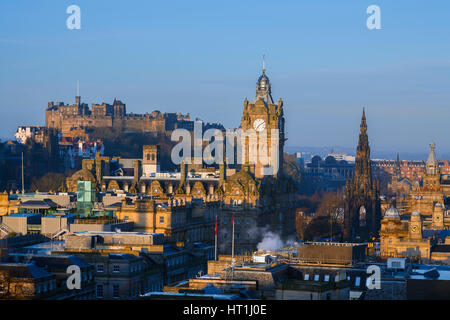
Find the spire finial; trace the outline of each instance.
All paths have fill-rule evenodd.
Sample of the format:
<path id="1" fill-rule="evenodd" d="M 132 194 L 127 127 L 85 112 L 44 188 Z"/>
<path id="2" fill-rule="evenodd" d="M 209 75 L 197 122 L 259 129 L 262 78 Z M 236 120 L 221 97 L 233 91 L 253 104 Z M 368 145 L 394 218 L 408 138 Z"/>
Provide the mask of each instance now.
<path id="1" fill-rule="evenodd" d="M 79 96 L 79 80 L 77 80 L 77 96 Z"/>
<path id="2" fill-rule="evenodd" d="M 365 109 L 363 106 L 363 111 L 362 116 L 361 123 L 360 127 L 363 128 L 367 128 L 366 119 L 365 113 Z"/>
<path id="3" fill-rule="evenodd" d="M 263 54 L 263 68 L 262 69 L 263 73 L 264 73 L 266 69 L 265 66 L 265 54 Z"/>
<path id="4" fill-rule="evenodd" d="M 436 144 L 433 142 L 432 142 L 428 145 L 430 145 L 430 150 L 434 152 Z"/>

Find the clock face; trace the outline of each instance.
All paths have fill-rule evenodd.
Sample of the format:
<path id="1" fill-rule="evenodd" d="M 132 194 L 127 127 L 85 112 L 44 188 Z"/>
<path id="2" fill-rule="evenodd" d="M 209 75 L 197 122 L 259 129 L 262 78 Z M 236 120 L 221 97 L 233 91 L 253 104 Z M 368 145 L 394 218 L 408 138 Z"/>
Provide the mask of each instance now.
<path id="1" fill-rule="evenodd" d="M 259 131 L 263 131 L 265 128 L 265 121 L 262 119 L 256 119 L 253 124 L 255 130 L 261 132 Z"/>
<path id="2" fill-rule="evenodd" d="M 417 232 L 418 230 L 418 226 L 414 225 L 413 227 L 412 225 L 412 232 Z"/>

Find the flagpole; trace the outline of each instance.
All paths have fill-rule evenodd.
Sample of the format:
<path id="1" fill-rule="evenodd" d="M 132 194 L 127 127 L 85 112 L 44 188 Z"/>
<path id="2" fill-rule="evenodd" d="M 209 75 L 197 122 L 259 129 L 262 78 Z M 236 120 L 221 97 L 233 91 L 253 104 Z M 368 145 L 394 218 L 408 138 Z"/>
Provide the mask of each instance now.
<path id="1" fill-rule="evenodd" d="M 231 263 L 232 270 L 232 274 L 233 276 L 234 268 L 234 213 L 232 216 L 232 265 Z"/>
<path id="2" fill-rule="evenodd" d="M 24 193 L 24 172 L 23 157 L 23 152 L 22 152 L 21 156 L 22 160 L 21 158 L 22 166 L 21 170 L 22 172 L 22 196 Z"/>
<path id="3" fill-rule="evenodd" d="M 217 216 L 216 214 L 215 227 L 215 261 L 217 261 L 217 241 L 218 233 L 217 220 Z"/>

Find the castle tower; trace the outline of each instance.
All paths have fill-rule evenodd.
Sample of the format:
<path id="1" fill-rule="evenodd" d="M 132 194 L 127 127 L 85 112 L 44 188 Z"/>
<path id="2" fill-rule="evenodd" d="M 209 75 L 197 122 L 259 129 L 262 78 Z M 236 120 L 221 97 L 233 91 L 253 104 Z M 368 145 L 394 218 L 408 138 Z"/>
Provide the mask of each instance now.
<path id="1" fill-rule="evenodd" d="M 367 238 L 374 236 L 378 233 L 380 228 L 381 212 L 379 196 L 379 180 L 372 179 L 369 141 L 368 140 L 365 110 L 363 109 L 362 119 L 361 119 L 359 140 L 356 152 L 357 156 L 355 162 L 354 176 L 347 180 L 345 190 L 346 200 L 346 204 L 344 222 L 344 238 L 348 241 L 354 240 L 356 237 Z M 360 223 L 360 213 L 363 206 L 365 210 L 366 225 L 362 231 Z"/>
<path id="2" fill-rule="evenodd" d="M 150 176 L 155 173 L 160 172 L 160 167 L 159 163 L 160 157 L 160 147 L 156 145 L 144 145 L 143 147 L 142 170 L 144 176 Z"/>
<path id="3" fill-rule="evenodd" d="M 244 106 L 243 115 L 241 119 L 241 126 L 242 132 L 241 141 L 242 149 L 241 170 L 247 170 L 251 168 L 250 172 L 254 173 L 255 178 L 262 178 L 266 176 L 272 176 L 277 177 L 281 172 L 285 142 L 284 127 L 285 122 L 283 108 L 283 102 L 281 98 L 277 104 L 274 103 L 271 94 L 271 83 L 265 72 L 267 71 L 263 65 L 262 73 L 257 82 L 255 99 L 252 103 L 245 99 Z"/>
<path id="4" fill-rule="evenodd" d="M 115 98 L 113 102 L 113 113 L 114 117 L 118 118 L 122 118 L 126 116 L 126 105 L 119 100 L 118 100 Z"/>

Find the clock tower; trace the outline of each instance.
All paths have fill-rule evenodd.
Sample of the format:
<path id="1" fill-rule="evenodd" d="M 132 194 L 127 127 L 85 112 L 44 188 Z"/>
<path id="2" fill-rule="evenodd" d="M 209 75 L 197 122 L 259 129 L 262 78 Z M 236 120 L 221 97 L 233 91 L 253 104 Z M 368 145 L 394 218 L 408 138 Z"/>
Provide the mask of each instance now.
<path id="1" fill-rule="evenodd" d="M 263 66 L 262 73 L 258 79 L 256 86 L 256 95 L 253 102 L 249 102 L 246 97 L 244 104 L 243 115 L 241 119 L 241 139 L 242 153 L 241 164 L 244 169 L 249 168 L 256 178 L 262 178 L 266 176 L 270 176 L 277 177 L 281 172 L 283 160 L 284 144 L 285 140 L 283 102 L 281 99 L 275 105 L 271 95 L 271 84 L 266 74 Z"/>
<path id="2" fill-rule="evenodd" d="M 439 230 L 445 229 L 444 222 L 444 209 L 443 205 L 439 202 L 436 202 L 436 203 L 433 210 L 432 219 L 432 228 L 436 230 L 436 229 Z"/>
<path id="3" fill-rule="evenodd" d="M 422 239 L 422 221 L 420 213 L 416 211 L 414 211 L 411 215 L 409 226 L 409 237 L 412 239 Z"/>

